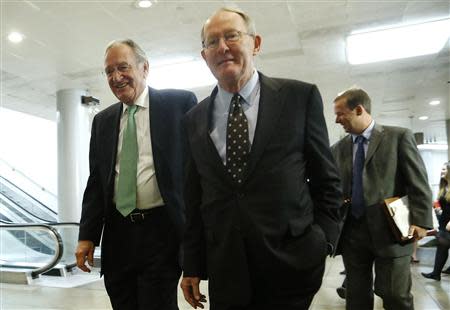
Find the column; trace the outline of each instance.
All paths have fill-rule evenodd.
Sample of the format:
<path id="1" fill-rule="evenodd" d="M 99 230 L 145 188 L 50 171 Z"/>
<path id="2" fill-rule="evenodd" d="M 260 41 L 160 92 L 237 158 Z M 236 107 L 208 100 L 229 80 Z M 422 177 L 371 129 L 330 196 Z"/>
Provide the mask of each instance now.
<path id="1" fill-rule="evenodd" d="M 58 178 L 57 182 L 58 186 L 58 217 L 60 222 L 79 222 L 81 211 L 82 198 L 89 172 L 88 161 L 90 132 L 89 115 L 89 106 L 82 104 L 82 96 L 86 96 L 86 91 L 77 89 L 64 89 L 57 91 L 57 142 Z"/>

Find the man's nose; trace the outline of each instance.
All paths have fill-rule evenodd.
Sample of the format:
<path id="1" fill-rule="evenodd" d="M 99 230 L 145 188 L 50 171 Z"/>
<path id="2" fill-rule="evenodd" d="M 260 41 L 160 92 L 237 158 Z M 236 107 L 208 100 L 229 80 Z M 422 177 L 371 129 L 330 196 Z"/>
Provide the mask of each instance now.
<path id="1" fill-rule="evenodd" d="M 224 37 L 220 37 L 222 38 L 219 38 L 217 49 L 218 52 L 223 53 L 229 50 L 229 46 L 228 46 Z"/>
<path id="2" fill-rule="evenodd" d="M 115 70 L 111 73 L 110 77 L 112 80 L 113 81 L 117 81 L 121 80 L 122 76 L 122 73 L 118 70 L 117 69 Z"/>

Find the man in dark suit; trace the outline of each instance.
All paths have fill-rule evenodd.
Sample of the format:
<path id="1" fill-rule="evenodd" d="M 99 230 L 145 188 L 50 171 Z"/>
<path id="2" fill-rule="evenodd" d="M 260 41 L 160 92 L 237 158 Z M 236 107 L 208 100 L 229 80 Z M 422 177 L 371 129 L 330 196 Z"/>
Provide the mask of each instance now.
<path id="1" fill-rule="evenodd" d="M 340 240 L 337 253 L 342 253 L 347 276 L 346 291 L 346 309 L 373 309 L 374 292 L 383 299 L 383 308 L 395 310 L 414 309 L 411 292 L 410 257 L 413 250 L 413 243 L 402 244 L 396 243 L 382 208 L 384 199 L 396 196 L 400 197 L 408 195 L 410 212 L 410 227 L 409 234 L 418 240 L 426 235 L 426 229 L 432 227 L 431 200 L 431 193 L 424 164 L 419 153 L 412 133 L 405 128 L 386 126 L 375 123 L 370 114 L 372 101 L 364 90 L 355 88 L 344 92 L 334 100 L 334 109 L 336 116 L 336 122 L 342 125 L 348 135 L 333 145 L 332 151 L 338 165 L 342 182 L 344 198 L 352 204 L 347 210 L 344 227 Z M 375 282 L 373 283 L 373 265 L 375 269 Z"/>
<path id="2" fill-rule="evenodd" d="M 149 65 L 144 51 L 132 40 L 110 42 L 105 53 L 105 72 L 111 90 L 120 101 L 97 114 L 93 120 L 90 147 L 90 174 L 83 199 L 78 246 L 76 252 L 77 264 L 80 269 L 89 272 L 86 261 L 93 267 L 94 247 L 102 241 L 101 272 L 105 278 L 105 286 L 114 309 L 177 309 L 177 285 L 181 272 L 179 258 L 180 242 L 184 224 L 184 207 L 182 195 L 183 166 L 185 162 L 185 142 L 182 137 L 181 118 L 197 101 L 191 92 L 176 90 L 156 90 L 146 86 Z"/>
<path id="3" fill-rule="evenodd" d="M 298 81 L 270 78 L 255 70 L 253 59 L 260 49 L 261 37 L 255 33 L 254 25 L 247 14 L 239 10 L 223 8 L 208 18 L 202 29 L 203 57 L 219 83 L 211 95 L 190 111 L 185 118 L 190 153 L 185 188 L 185 199 L 187 215 L 187 227 L 184 244 L 184 275 L 181 285 L 186 300 L 194 307 L 203 307 L 204 297 L 199 290 L 200 279 L 208 279 L 210 303 L 213 310 L 234 309 L 307 309 L 321 284 L 326 255 L 331 252 L 339 230 L 338 210 L 341 198 L 340 183 L 329 145 L 321 98 L 317 86 Z"/>

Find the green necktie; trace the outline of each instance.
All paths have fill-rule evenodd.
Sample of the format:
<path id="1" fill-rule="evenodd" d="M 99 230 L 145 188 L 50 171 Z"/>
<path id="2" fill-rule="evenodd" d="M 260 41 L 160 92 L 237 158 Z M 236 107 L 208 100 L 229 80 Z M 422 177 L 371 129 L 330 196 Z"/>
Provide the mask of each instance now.
<path id="1" fill-rule="evenodd" d="M 128 115 L 128 120 L 126 129 L 123 136 L 122 146 L 120 158 L 120 166 L 119 177 L 116 196 L 116 209 L 125 217 L 129 214 L 136 208 L 137 166 L 138 151 L 136 129 L 136 125 L 134 116 L 137 110 L 137 105 L 127 107 Z"/>

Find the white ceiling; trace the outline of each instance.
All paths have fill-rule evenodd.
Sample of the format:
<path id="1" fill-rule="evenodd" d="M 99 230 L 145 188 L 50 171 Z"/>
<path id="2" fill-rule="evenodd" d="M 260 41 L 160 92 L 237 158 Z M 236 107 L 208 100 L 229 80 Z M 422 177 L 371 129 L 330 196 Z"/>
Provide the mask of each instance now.
<path id="1" fill-rule="evenodd" d="M 352 66 L 345 61 L 345 38 L 351 31 L 384 25 L 450 16 L 449 1 L 220 1 L 173 1 L 160 0 L 149 9 L 137 9 L 132 1 L 9 1 L 1 0 L 0 8 L 1 22 L 1 106 L 54 120 L 56 113 L 56 93 L 59 89 L 70 88 L 86 89 L 89 93 L 101 100 L 101 109 L 115 101 L 102 74 L 104 48 L 109 41 L 120 38 L 132 38 L 144 48 L 152 62 L 171 57 L 189 56 L 200 59 L 200 28 L 208 16 L 221 6 L 237 6 L 246 11 L 254 18 L 258 32 L 263 38 L 262 51 L 257 60 L 257 68 L 267 75 L 298 79 L 317 84 L 323 96 L 326 117 L 332 143 L 344 134 L 342 129 L 334 123 L 332 102 L 337 93 L 353 85 L 358 85 L 367 90 L 373 101 L 373 115 L 379 122 L 409 127 L 415 132 L 424 132 L 426 140 L 446 141 L 445 119 L 450 119 L 450 53 L 449 42 L 438 54 L 366 65 Z M 25 40 L 19 44 L 10 43 L 6 37 L 10 31 L 20 31 L 26 36 Z M 202 100 L 211 90 L 211 86 L 193 90 Z M 433 107 L 427 104 L 432 99 L 439 99 L 442 104 Z M 420 115 L 428 115 L 429 119 L 425 121 L 417 120 Z"/>

